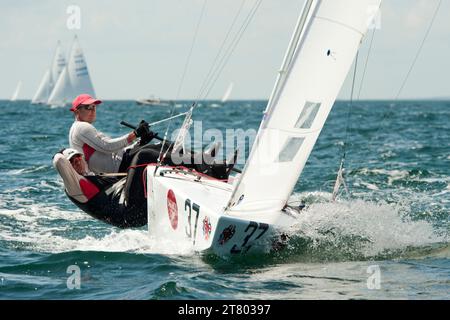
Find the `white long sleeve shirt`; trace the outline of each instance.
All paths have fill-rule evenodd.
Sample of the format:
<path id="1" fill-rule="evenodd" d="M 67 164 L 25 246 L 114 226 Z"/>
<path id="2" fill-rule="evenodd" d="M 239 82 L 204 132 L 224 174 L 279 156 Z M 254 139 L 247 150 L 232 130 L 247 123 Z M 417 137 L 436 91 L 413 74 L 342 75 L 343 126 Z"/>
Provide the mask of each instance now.
<path id="1" fill-rule="evenodd" d="M 68 195 L 76 200 L 81 203 L 85 203 L 99 192 L 99 189 L 92 183 L 87 179 L 75 171 L 69 161 L 61 154 L 57 153 L 53 159 L 53 164 L 56 169 L 62 178 L 64 183 L 65 189 Z"/>
<path id="2" fill-rule="evenodd" d="M 118 172 L 124 150 L 124 149 L 128 144 L 128 134 L 117 138 L 110 138 L 101 132 L 97 131 L 93 125 L 87 122 L 79 121 L 75 121 L 72 126 L 69 133 L 69 142 L 71 147 L 84 154 L 84 157 L 90 169 L 95 173 L 114 173 Z"/>

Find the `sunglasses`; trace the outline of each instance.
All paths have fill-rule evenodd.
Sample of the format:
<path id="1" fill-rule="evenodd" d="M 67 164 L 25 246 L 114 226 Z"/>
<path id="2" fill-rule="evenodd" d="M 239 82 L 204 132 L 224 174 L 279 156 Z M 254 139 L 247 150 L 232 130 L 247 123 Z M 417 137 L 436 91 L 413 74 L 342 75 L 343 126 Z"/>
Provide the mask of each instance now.
<path id="1" fill-rule="evenodd" d="M 94 104 L 90 104 L 92 105 L 80 105 L 78 109 L 82 109 L 91 111 L 92 110 L 96 110 L 96 105 Z"/>

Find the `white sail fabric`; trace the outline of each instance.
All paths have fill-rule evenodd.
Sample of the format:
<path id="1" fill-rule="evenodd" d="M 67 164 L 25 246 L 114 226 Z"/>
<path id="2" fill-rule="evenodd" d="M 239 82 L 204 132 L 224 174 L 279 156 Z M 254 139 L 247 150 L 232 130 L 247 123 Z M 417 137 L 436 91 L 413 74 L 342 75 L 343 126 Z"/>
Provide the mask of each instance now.
<path id="1" fill-rule="evenodd" d="M 71 55 L 68 62 L 68 70 L 74 96 L 73 95 L 72 99 L 81 93 L 85 93 L 90 95 L 95 96 L 94 90 L 89 74 L 87 66 L 83 52 L 79 44 L 76 35 L 75 37 L 71 51 Z"/>
<path id="2" fill-rule="evenodd" d="M 89 74 L 85 58 L 76 36 L 75 36 L 67 63 L 59 77 L 57 82 L 48 100 L 48 104 L 61 106 L 70 102 L 77 96 L 83 93 L 95 96 L 94 89 Z"/>
<path id="3" fill-rule="evenodd" d="M 47 69 L 35 94 L 32 100 L 32 104 L 41 103 L 47 103 L 57 81 L 65 65 L 65 60 L 63 50 L 62 50 L 60 41 L 58 41 L 54 56 L 49 69 Z"/>
<path id="4" fill-rule="evenodd" d="M 234 85 L 233 83 L 234 82 L 230 83 L 228 87 L 221 100 L 222 103 L 224 103 L 228 100 L 230 96 Z"/>
<path id="5" fill-rule="evenodd" d="M 54 106 L 63 106 L 70 102 L 73 98 L 71 99 L 74 95 L 72 91 L 72 86 L 70 82 L 70 78 L 68 72 L 68 67 L 66 66 L 61 73 L 48 100 L 48 104 Z"/>
<path id="6" fill-rule="evenodd" d="M 59 40 L 57 43 L 57 47 L 55 53 L 52 63 L 51 68 L 51 84 L 52 90 L 55 85 L 62 71 L 66 64 L 66 63 L 63 51 L 61 47 L 61 44 Z"/>
<path id="7" fill-rule="evenodd" d="M 10 100 L 11 101 L 16 101 L 18 97 L 21 87 L 22 83 L 23 82 L 19 81 L 13 94 Z"/>
<path id="8" fill-rule="evenodd" d="M 50 79 L 50 71 L 51 70 L 47 69 L 34 96 L 32 99 L 32 103 L 34 104 L 41 103 L 47 103 L 48 99 L 49 96 L 51 92 Z"/>
<path id="9" fill-rule="evenodd" d="M 227 208 L 232 212 L 247 212 L 280 210 L 284 208 L 304 167 L 355 57 L 361 41 L 366 32 L 375 9 L 379 7 L 381 0 L 341 0 L 323 1 L 306 1 L 303 15 L 300 18 L 275 87 L 270 99 L 251 152 L 239 182 L 235 189 Z"/>

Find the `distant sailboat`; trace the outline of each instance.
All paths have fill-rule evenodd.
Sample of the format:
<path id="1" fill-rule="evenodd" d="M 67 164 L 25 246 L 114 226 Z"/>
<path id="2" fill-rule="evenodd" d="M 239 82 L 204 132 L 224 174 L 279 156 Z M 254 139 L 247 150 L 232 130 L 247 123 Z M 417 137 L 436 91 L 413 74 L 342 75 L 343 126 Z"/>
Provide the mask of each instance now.
<path id="1" fill-rule="evenodd" d="M 66 63 L 63 51 L 62 52 L 60 40 L 58 41 L 53 60 L 50 66 L 46 71 L 36 92 L 31 102 L 33 104 L 45 104 L 48 100 L 51 93 L 60 74 L 65 66 Z"/>
<path id="2" fill-rule="evenodd" d="M 72 101 L 78 94 L 85 93 L 95 97 L 95 92 L 90 78 L 85 58 L 82 50 L 79 44 L 77 36 L 75 36 L 67 63 L 59 76 L 47 102 L 49 105 L 58 106 L 63 106 Z"/>
<path id="3" fill-rule="evenodd" d="M 221 101 L 223 103 L 227 102 L 231 94 L 234 84 L 232 81 L 229 85 L 222 98 Z"/>
<path id="4" fill-rule="evenodd" d="M 16 101 L 18 97 L 21 87 L 22 83 L 23 82 L 19 81 L 13 94 L 10 100 L 11 101 Z"/>

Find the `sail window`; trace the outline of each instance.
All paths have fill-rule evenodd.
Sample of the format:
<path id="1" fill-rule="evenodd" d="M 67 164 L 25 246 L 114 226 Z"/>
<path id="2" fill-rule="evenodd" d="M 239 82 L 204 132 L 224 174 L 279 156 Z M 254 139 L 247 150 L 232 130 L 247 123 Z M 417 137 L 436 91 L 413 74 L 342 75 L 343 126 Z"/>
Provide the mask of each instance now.
<path id="1" fill-rule="evenodd" d="M 297 153 L 303 143 L 304 139 L 303 137 L 290 137 L 286 142 L 281 151 L 278 157 L 278 162 L 288 162 L 293 160 Z"/>
<path id="2" fill-rule="evenodd" d="M 321 105 L 320 103 L 309 102 L 307 101 L 296 123 L 295 127 L 297 128 L 304 129 L 310 129 Z"/>

